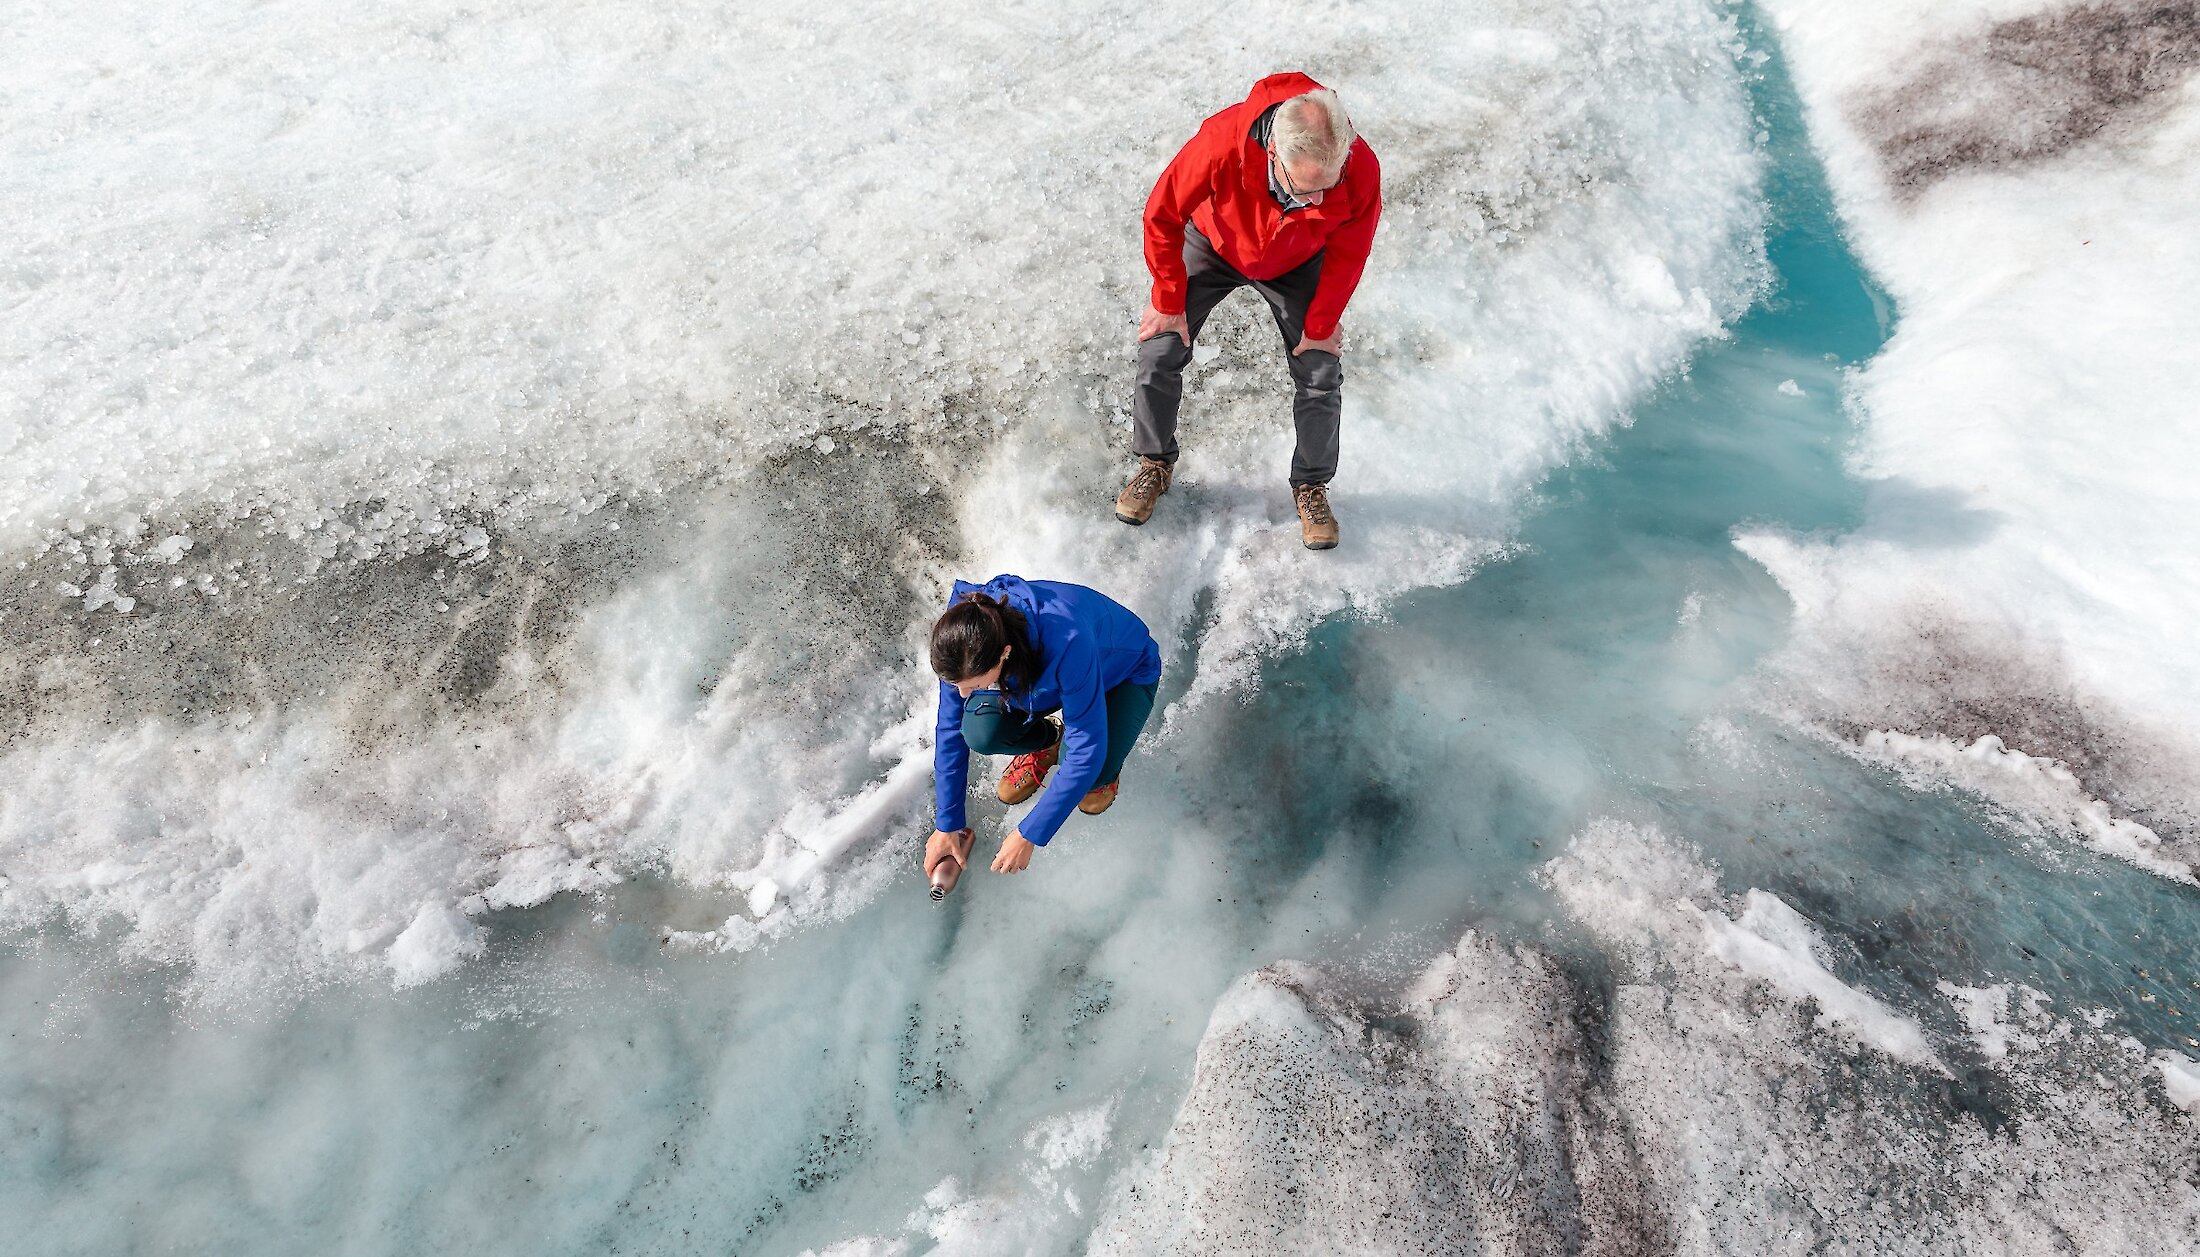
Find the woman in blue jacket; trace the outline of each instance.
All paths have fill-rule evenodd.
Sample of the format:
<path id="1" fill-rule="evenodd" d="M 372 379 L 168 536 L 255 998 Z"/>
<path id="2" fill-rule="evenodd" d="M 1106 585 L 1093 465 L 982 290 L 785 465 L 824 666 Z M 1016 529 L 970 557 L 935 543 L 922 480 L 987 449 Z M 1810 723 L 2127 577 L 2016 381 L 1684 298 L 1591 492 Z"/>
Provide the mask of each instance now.
<path id="1" fill-rule="evenodd" d="M 1104 811 L 1115 800 L 1120 770 L 1152 710 L 1160 674 L 1159 648 L 1138 616 L 1095 590 L 1077 585 L 1002 575 L 979 587 L 957 580 L 949 606 L 931 629 L 931 664 L 941 679 L 935 742 L 936 831 L 928 843 L 923 867 L 928 877 L 943 859 L 966 865 L 969 852 L 961 847 L 969 753 L 1015 756 L 999 785 L 999 798 L 1008 805 L 1024 802 L 1054 773 L 1045 795 L 1004 841 L 991 867 L 1002 874 L 1025 869 L 1036 847 L 1047 845 L 1074 807 L 1090 815 Z"/>

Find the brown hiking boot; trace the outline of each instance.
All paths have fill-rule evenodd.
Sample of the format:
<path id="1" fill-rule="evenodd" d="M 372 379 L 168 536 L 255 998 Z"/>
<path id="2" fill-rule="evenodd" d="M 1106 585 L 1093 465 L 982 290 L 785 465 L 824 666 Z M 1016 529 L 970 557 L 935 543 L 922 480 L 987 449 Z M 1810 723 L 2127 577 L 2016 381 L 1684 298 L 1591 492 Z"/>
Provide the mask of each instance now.
<path id="1" fill-rule="evenodd" d="M 1095 815 L 1105 812 L 1116 799 L 1119 789 L 1119 781 L 1098 787 L 1087 793 L 1078 805 L 1079 811 L 1089 815 Z"/>
<path id="2" fill-rule="evenodd" d="M 1326 486 L 1310 484 L 1295 486 L 1294 493 L 1296 508 L 1301 522 L 1303 542 L 1307 549 L 1320 550 L 1333 548 L 1338 544 L 1339 530 L 1327 499 Z"/>
<path id="3" fill-rule="evenodd" d="M 1140 468 L 1117 498 L 1115 508 L 1116 516 L 1121 522 L 1135 526 L 1142 525 L 1150 518 L 1159 497 L 1168 491 L 1174 472 L 1171 465 L 1152 458 L 1142 458 Z"/>
<path id="4" fill-rule="evenodd" d="M 997 796 L 1002 803 L 1010 805 L 1020 804 L 1034 795 L 1040 788 L 1046 776 L 1058 762 L 1061 742 L 1058 737 L 1054 744 L 1040 751 L 1016 756 L 1005 771 L 997 790 Z"/>

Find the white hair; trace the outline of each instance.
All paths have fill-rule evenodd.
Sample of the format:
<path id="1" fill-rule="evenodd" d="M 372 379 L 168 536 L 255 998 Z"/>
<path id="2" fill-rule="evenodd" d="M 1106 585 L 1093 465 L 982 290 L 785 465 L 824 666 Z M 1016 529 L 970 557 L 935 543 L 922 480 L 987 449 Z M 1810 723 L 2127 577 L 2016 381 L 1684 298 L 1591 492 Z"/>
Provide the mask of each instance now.
<path id="1" fill-rule="evenodd" d="M 1318 89 L 1288 99 L 1281 104 L 1274 116 L 1270 139 L 1278 158 L 1286 164 L 1313 162 L 1325 171 L 1336 171 L 1343 163 L 1357 134 L 1335 91 Z"/>

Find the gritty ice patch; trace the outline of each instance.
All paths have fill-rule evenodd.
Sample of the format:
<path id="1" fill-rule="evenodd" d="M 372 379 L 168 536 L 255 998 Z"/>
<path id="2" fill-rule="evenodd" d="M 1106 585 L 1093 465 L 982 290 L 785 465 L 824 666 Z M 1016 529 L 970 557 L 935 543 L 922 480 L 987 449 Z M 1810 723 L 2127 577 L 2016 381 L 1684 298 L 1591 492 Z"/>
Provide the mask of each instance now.
<path id="1" fill-rule="evenodd" d="M 1269 1254 L 1316 1252 L 1548 1252 L 1576 1244 L 1595 1252 L 1646 1251 L 1663 1228 L 1640 1206 L 1640 1170 L 1586 1093 L 1586 1067 L 1568 986 L 1546 959 L 1470 934 L 1429 968 L 1401 1000 L 1362 999 L 1335 977 L 1304 965 L 1276 965 L 1244 977 L 1218 1004 L 1199 1047 L 1191 1088 L 1157 1157 L 1119 1179 L 1090 1251 L 1115 1257 L 1200 1251 Z"/>
<path id="2" fill-rule="evenodd" d="M 1818 932 L 1772 897 L 1743 895 L 1739 914 L 1701 879 L 1712 867 L 1686 843 L 1652 828 L 1600 820 L 1577 835 L 1543 873 L 1573 924 L 1615 949 L 1608 1031 L 1609 1087 L 1676 1252 L 1793 1251 L 2050 1253 L 2077 1235 L 2081 1252 L 2183 1251 L 2200 1242 L 2200 1187 L 2191 1170 L 2200 1141 L 2190 1123 L 2152 1098 L 2168 1071 L 2120 1038 L 2057 1020 L 2019 987 L 2004 1001 L 1993 992 L 1957 993 L 1969 1029 L 1997 1025 L 2010 1030 L 1983 1103 L 1953 1103 L 1944 1087 L 1976 1086 L 1876 1051 L 1858 1055 L 1846 1030 L 1829 1036 L 1819 1023 L 1824 1004 L 1791 969 L 1821 970 Z M 1769 968 L 1790 970 L 1782 979 L 1759 979 L 1704 945 L 1708 917 L 1741 927 L 1754 909 Z M 1888 1008 L 1915 1026 L 1917 1012 Z M 1944 1053 L 1927 1032 L 1925 1050 Z"/>

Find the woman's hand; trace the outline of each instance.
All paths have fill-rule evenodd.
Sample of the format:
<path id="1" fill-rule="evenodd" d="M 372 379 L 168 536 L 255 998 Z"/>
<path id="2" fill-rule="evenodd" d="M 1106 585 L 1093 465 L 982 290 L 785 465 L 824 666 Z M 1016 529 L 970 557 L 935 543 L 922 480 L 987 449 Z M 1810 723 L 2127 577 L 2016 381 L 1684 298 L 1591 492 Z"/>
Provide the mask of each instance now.
<path id="1" fill-rule="evenodd" d="M 974 836 L 971 830 L 955 831 L 936 831 L 928 840 L 923 865 L 924 874 L 929 880 L 940 862 L 951 861 L 965 870 Z"/>
<path id="2" fill-rule="evenodd" d="M 1036 845 L 1023 838 L 1019 831 L 1012 830 L 1004 840 L 991 866 L 993 872 L 1008 874 L 1016 873 L 1028 867 L 1031 858 L 1036 849 Z"/>

